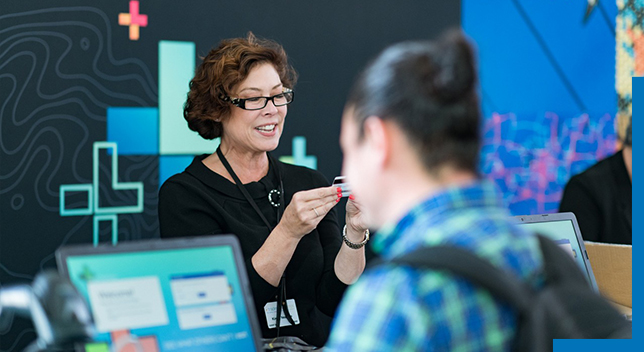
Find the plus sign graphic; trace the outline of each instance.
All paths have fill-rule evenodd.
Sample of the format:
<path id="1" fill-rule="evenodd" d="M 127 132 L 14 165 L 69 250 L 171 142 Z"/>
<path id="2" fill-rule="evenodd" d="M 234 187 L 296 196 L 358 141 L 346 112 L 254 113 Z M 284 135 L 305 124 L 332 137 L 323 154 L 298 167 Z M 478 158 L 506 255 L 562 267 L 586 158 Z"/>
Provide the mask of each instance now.
<path id="1" fill-rule="evenodd" d="M 129 3 L 129 13 L 119 13 L 119 25 L 124 26 L 129 26 L 129 36 L 130 40 L 139 40 L 139 27 L 146 27 L 148 22 L 148 15 L 139 14 L 139 0 L 131 0 Z"/>
<path id="2" fill-rule="evenodd" d="M 135 213 L 141 213 L 143 210 L 143 182 L 118 182 L 118 157 L 117 144 L 112 142 L 101 142 L 93 143 L 93 180 L 92 184 L 82 184 L 60 185 L 60 216 L 70 216 L 93 215 L 93 242 L 94 246 L 98 246 L 99 234 L 99 223 L 102 221 L 111 221 L 112 245 L 118 244 L 118 214 Z M 137 201 L 136 205 L 126 206 L 101 206 L 99 200 L 99 152 L 102 150 L 109 150 L 110 148 L 112 152 L 112 165 L 111 169 L 112 189 L 116 191 L 129 191 L 133 190 L 137 191 Z M 65 200 L 65 192 L 86 192 L 88 201 L 85 208 L 66 209 Z"/>
<path id="3" fill-rule="evenodd" d="M 295 136 L 292 141 L 292 156 L 283 156 L 278 159 L 283 162 L 292 164 L 300 166 L 304 166 L 313 169 L 317 169 L 317 157 L 308 155 L 306 155 L 306 138 L 302 136 Z"/>
<path id="4" fill-rule="evenodd" d="M 190 42 L 159 41 L 159 107 L 108 107 L 106 112 L 107 122 L 107 142 L 96 142 L 93 146 L 93 184 L 69 184 L 60 186 L 60 216 L 93 216 L 93 242 L 96 246 L 99 241 L 99 222 L 111 221 L 112 244 L 118 243 L 118 214 L 133 213 L 143 213 L 143 182 L 125 183 L 118 183 L 118 155 L 154 155 L 159 157 L 159 186 L 171 176 L 184 170 L 192 161 L 195 155 L 213 152 L 220 141 L 205 141 L 187 127 L 184 120 L 175 118 L 182 115 L 188 84 L 194 75 L 195 63 L 195 44 Z M 99 182 L 98 178 L 99 152 L 105 153 L 105 149 L 112 150 L 112 190 L 137 190 L 137 204 L 130 206 L 105 206 L 105 198 L 101 207 L 99 200 Z M 317 156 L 307 155 L 307 139 L 302 136 L 297 136 L 292 139 L 292 155 L 279 158 L 284 162 L 317 169 Z M 81 208 L 65 204 L 66 194 L 87 194 L 87 204 Z"/>

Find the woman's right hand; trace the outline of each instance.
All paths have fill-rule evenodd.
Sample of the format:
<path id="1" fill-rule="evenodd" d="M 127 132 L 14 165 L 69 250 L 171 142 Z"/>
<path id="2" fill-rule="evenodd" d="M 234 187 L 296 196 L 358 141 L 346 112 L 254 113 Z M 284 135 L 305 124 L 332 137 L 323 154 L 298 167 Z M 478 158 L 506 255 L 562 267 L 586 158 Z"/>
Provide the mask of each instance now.
<path id="1" fill-rule="evenodd" d="M 286 208 L 278 226 L 282 227 L 285 232 L 291 236 L 300 239 L 315 229 L 319 223 L 334 206 L 339 202 L 341 195 L 338 188 L 334 186 L 324 187 L 298 192 L 294 194 L 290 203 Z"/>

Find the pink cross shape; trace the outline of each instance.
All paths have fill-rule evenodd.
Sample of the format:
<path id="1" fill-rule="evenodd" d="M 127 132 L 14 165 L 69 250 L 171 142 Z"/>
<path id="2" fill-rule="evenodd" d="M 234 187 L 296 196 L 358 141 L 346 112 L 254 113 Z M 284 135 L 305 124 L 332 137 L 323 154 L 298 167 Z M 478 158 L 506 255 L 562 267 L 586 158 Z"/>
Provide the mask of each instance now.
<path id="1" fill-rule="evenodd" d="M 129 36 L 131 40 L 139 40 L 139 27 L 146 27 L 148 22 L 148 15 L 139 14 L 139 0 L 131 0 L 129 3 L 129 13 L 119 13 L 119 25 L 124 26 L 129 26 Z"/>

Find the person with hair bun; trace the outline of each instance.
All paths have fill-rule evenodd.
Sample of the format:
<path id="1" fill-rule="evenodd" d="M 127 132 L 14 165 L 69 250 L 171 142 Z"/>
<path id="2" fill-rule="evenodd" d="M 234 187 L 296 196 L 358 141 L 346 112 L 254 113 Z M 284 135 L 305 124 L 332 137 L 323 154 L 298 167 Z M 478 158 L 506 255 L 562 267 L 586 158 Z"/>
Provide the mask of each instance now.
<path id="1" fill-rule="evenodd" d="M 251 32 L 247 37 L 224 40 L 204 57 L 190 83 L 190 89 L 184 109 L 184 116 L 190 129 L 206 139 L 222 138 L 215 153 L 197 156 L 185 171 L 168 179 L 159 190 L 159 217 L 161 238 L 218 234 L 235 234 L 240 241 L 254 298 L 257 316 L 265 339 L 280 336 L 297 337 L 314 346 L 323 346 L 328 336 L 330 321 L 346 287 L 357 279 L 365 267 L 364 245 L 368 239 L 368 232 L 363 223 L 358 203 L 352 198 L 346 203 L 346 226 L 341 230 L 334 207 L 341 198 L 341 190 L 333 186 L 317 171 L 280 162 L 269 153 L 277 147 L 283 130 L 289 104 L 293 102 L 296 73 L 289 63 L 284 49 L 275 41 L 258 39 Z"/>
<path id="2" fill-rule="evenodd" d="M 432 42 L 405 42 L 388 47 L 361 73 L 349 96 L 342 119 L 341 146 L 344 154 L 343 173 L 352 185 L 352 191 L 360 201 L 365 224 L 378 230 L 371 243 L 373 249 L 385 262 L 367 271 L 347 291 L 335 318 L 326 351 L 511 351 L 518 323 L 516 311 L 496 299 L 486 290 L 445 272 L 386 263 L 422 247 L 449 245 L 471 251 L 510 275 L 514 275 L 535 288 L 541 285 L 542 260 L 537 237 L 515 226 L 493 183 L 481 179 L 477 173 L 481 122 L 472 49 L 460 32 L 451 32 Z"/>

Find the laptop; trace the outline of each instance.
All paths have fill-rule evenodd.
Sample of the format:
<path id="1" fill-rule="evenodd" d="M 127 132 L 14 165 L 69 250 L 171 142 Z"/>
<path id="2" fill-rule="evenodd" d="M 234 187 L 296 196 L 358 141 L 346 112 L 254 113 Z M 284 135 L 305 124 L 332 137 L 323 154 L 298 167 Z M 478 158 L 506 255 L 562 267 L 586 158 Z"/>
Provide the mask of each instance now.
<path id="1" fill-rule="evenodd" d="M 560 213 L 534 215 L 514 216 L 520 226 L 524 228 L 529 232 L 538 233 L 549 237 L 563 249 L 570 254 L 585 275 L 591 287 L 597 292 L 599 292 L 597 284 L 591 266 L 590 262 L 578 224 L 577 220 L 574 214 L 570 212 Z"/>
<path id="2" fill-rule="evenodd" d="M 239 241 L 232 234 L 191 238 L 123 242 L 115 246 L 107 244 L 96 247 L 89 245 L 64 246 L 55 253 L 60 273 L 68 278 L 86 300 L 93 315 L 96 333 L 93 342 L 83 345 L 86 352 L 136 351 L 147 352 L 175 351 L 180 352 L 217 351 L 261 351 L 261 331 L 258 323 Z"/>

